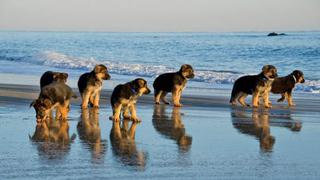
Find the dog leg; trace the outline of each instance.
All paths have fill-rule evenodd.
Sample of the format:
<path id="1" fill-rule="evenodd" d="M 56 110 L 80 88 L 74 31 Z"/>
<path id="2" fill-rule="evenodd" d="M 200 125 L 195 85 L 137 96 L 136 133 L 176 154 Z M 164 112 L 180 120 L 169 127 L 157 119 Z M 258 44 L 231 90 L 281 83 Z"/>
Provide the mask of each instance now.
<path id="1" fill-rule="evenodd" d="M 160 98 L 163 92 L 164 91 L 158 90 L 156 90 L 154 96 L 155 105 L 156 104 L 160 104 Z"/>
<path id="2" fill-rule="evenodd" d="M 168 105 L 170 103 L 165 99 L 167 98 L 165 98 L 167 93 L 166 92 L 162 92 L 160 98 L 163 103 Z"/>
<path id="3" fill-rule="evenodd" d="M 112 120 L 116 122 L 119 122 L 120 120 L 120 115 L 122 107 L 122 104 L 118 103 L 120 104 L 115 104 L 113 108 L 113 116 L 109 118 Z"/>
<path id="4" fill-rule="evenodd" d="M 287 95 L 287 99 L 289 107 L 290 106 L 295 106 L 295 104 L 293 102 L 292 96 L 292 92 L 288 92 Z"/>
<path id="5" fill-rule="evenodd" d="M 132 121 L 137 122 L 141 122 L 141 120 L 137 117 L 136 110 L 136 106 L 137 105 L 133 104 L 129 106 L 130 114 L 131 112 L 131 117 Z"/>
<path id="6" fill-rule="evenodd" d="M 238 98 L 238 102 L 244 107 L 249 107 L 250 105 L 245 102 L 245 98 L 249 95 L 245 93 L 241 93 L 240 97 Z"/>
<path id="7" fill-rule="evenodd" d="M 259 93 L 257 92 L 253 92 L 252 99 L 252 106 L 255 108 L 259 107 L 258 106 L 259 97 Z"/>
<path id="8" fill-rule="evenodd" d="M 286 93 L 282 93 L 281 96 L 282 97 L 278 99 L 277 102 L 283 102 L 286 98 Z"/>
<path id="9" fill-rule="evenodd" d="M 59 112 L 60 110 L 61 118 L 59 119 L 63 120 L 67 120 L 67 119 L 69 108 L 68 108 L 70 104 L 70 101 L 69 100 L 65 100 L 64 104 L 60 105 L 59 106 Z"/>
<path id="10" fill-rule="evenodd" d="M 123 118 L 126 119 L 130 119 L 131 118 L 130 115 L 129 111 L 129 107 L 124 107 L 123 110 L 124 108 L 123 114 Z"/>
<path id="11" fill-rule="evenodd" d="M 99 90 L 95 95 L 94 97 L 93 106 L 95 108 L 99 108 L 100 92 Z"/>
<path id="12" fill-rule="evenodd" d="M 174 106 L 179 107 L 183 106 L 181 105 L 183 104 L 180 104 L 179 90 L 180 90 L 179 86 L 175 86 L 172 92 L 172 99 Z"/>
<path id="13" fill-rule="evenodd" d="M 86 93 L 85 91 L 83 95 L 82 96 L 82 106 L 81 104 L 82 109 L 84 109 L 88 107 L 89 100 L 90 96 L 90 93 L 86 91 Z"/>
<path id="14" fill-rule="evenodd" d="M 263 95 L 263 99 L 265 108 L 271 108 L 272 107 L 269 99 L 269 91 L 266 90 Z"/>

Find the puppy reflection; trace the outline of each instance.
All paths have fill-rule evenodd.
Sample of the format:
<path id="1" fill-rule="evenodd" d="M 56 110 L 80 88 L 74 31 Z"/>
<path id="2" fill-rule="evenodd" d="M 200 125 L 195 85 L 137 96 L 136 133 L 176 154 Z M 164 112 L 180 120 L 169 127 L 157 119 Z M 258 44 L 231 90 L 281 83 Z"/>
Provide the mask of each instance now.
<path id="1" fill-rule="evenodd" d="M 48 159 L 51 159 L 58 158 L 64 155 L 69 151 L 71 142 L 77 137 L 74 133 L 70 138 L 69 135 L 69 125 L 67 120 L 65 120 L 53 121 L 52 119 L 48 119 L 37 123 L 34 134 L 29 138 L 33 141 L 37 143 L 35 144 L 38 145 L 38 149 L 40 154 L 48 156 Z"/>
<path id="2" fill-rule="evenodd" d="M 99 124 L 99 108 L 95 108 L 87 109 L 89 108 L 86 108 L 82 109 L 81 119 L 78 123 L 77 128 L 79 136 L 83 143 L 83 144 L 87 145 L 90 150 L 92 153 L 92 158 L 95 160 L 99 159 L 103 159 L 106 149 L 106 145 L 101 139 L 101 130 Z"/>
<path id="3" fill-rule="evenodd" d="M 137 167 L 142 171 L 145 167 L 147 158 L 145 152 L 138 150 L 135 143 L 135 135 L 136 127 L 138 123 L 133 121 L 130 127 L 129 126 L 130 121 L 128 120 L 123 120 L 122 122 L 120 121 L 117 122 L 113 121 L 113 125 L 110 134 L 110 139 L 114 155 L 125 165 Z"/>
<path id="4" fill-rule="evenodd" d="M 260 145 L 260 149 L 267 152 L 272 151 L 274 143 L 275 143 L 275 139 L 271 134 L 270 132 L 269 117 L 268 111 L 264 111 L 260 112 L 256 109 L 252 111 L 252 119 L 248 121 L 248 118 L 243 111 L 238 111 L 232 112 L 231 116 L 233 120 L 233 126 L 237 129 L 242 133 L 254 136 L 259 140 Z"/>
<path id="5" fill-rule="evenodd" d="M 186 134 L 183 122 L 181 117 L 180 108 L 174 107 L 171 114 L 171 118 L 167 116 L 165 110 L 166 106 L 162 105 L 158 106 L 154 106 L 153 120 L 153 125 L 156 130 L 167 138 L 174 140 L 177 144 L 181 152 L 187 152 L 190 150 L 192 142 L 192 137 Z"/>

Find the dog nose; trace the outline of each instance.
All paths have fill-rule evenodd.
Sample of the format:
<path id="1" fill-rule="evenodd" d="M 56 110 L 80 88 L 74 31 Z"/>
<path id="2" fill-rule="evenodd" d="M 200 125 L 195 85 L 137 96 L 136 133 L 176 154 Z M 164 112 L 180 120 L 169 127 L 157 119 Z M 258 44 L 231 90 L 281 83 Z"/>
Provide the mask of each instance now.
<path id="1" fill-rule="evenodd" d="M 301 83 L 304 83 L 305 81 L 305 79 L 302 79 Z"/>

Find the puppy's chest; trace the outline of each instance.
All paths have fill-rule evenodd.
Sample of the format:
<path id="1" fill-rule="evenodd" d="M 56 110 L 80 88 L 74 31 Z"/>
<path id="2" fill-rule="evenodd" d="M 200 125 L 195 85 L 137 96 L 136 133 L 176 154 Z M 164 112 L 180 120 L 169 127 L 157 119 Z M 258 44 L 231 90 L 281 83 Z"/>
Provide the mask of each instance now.
<path id="1" fill-rule="evenodd" d="M 259 92 L 262 92 L 271 90 L 272 84 L 273 81 L 271 80 L 260 80 L 258 83 L 257 88 Z"/>

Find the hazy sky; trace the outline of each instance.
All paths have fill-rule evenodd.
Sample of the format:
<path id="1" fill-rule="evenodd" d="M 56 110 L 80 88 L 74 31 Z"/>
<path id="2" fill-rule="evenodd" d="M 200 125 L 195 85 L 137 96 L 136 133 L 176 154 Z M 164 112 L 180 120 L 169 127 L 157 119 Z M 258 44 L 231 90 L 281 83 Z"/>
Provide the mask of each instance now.
<path id="1" fill-rule="evenodd" d="M 161 31 L 193 31 L 197 32 L 202 31 L 208 31 L 212 32 L 221 31 L 269 31 L 320 30 L 320 0 L 0 0 L 0 30 L 44 30 L 89 31 L 135 31 L 133 32 L 148 31 L 158 32 Z"/>

